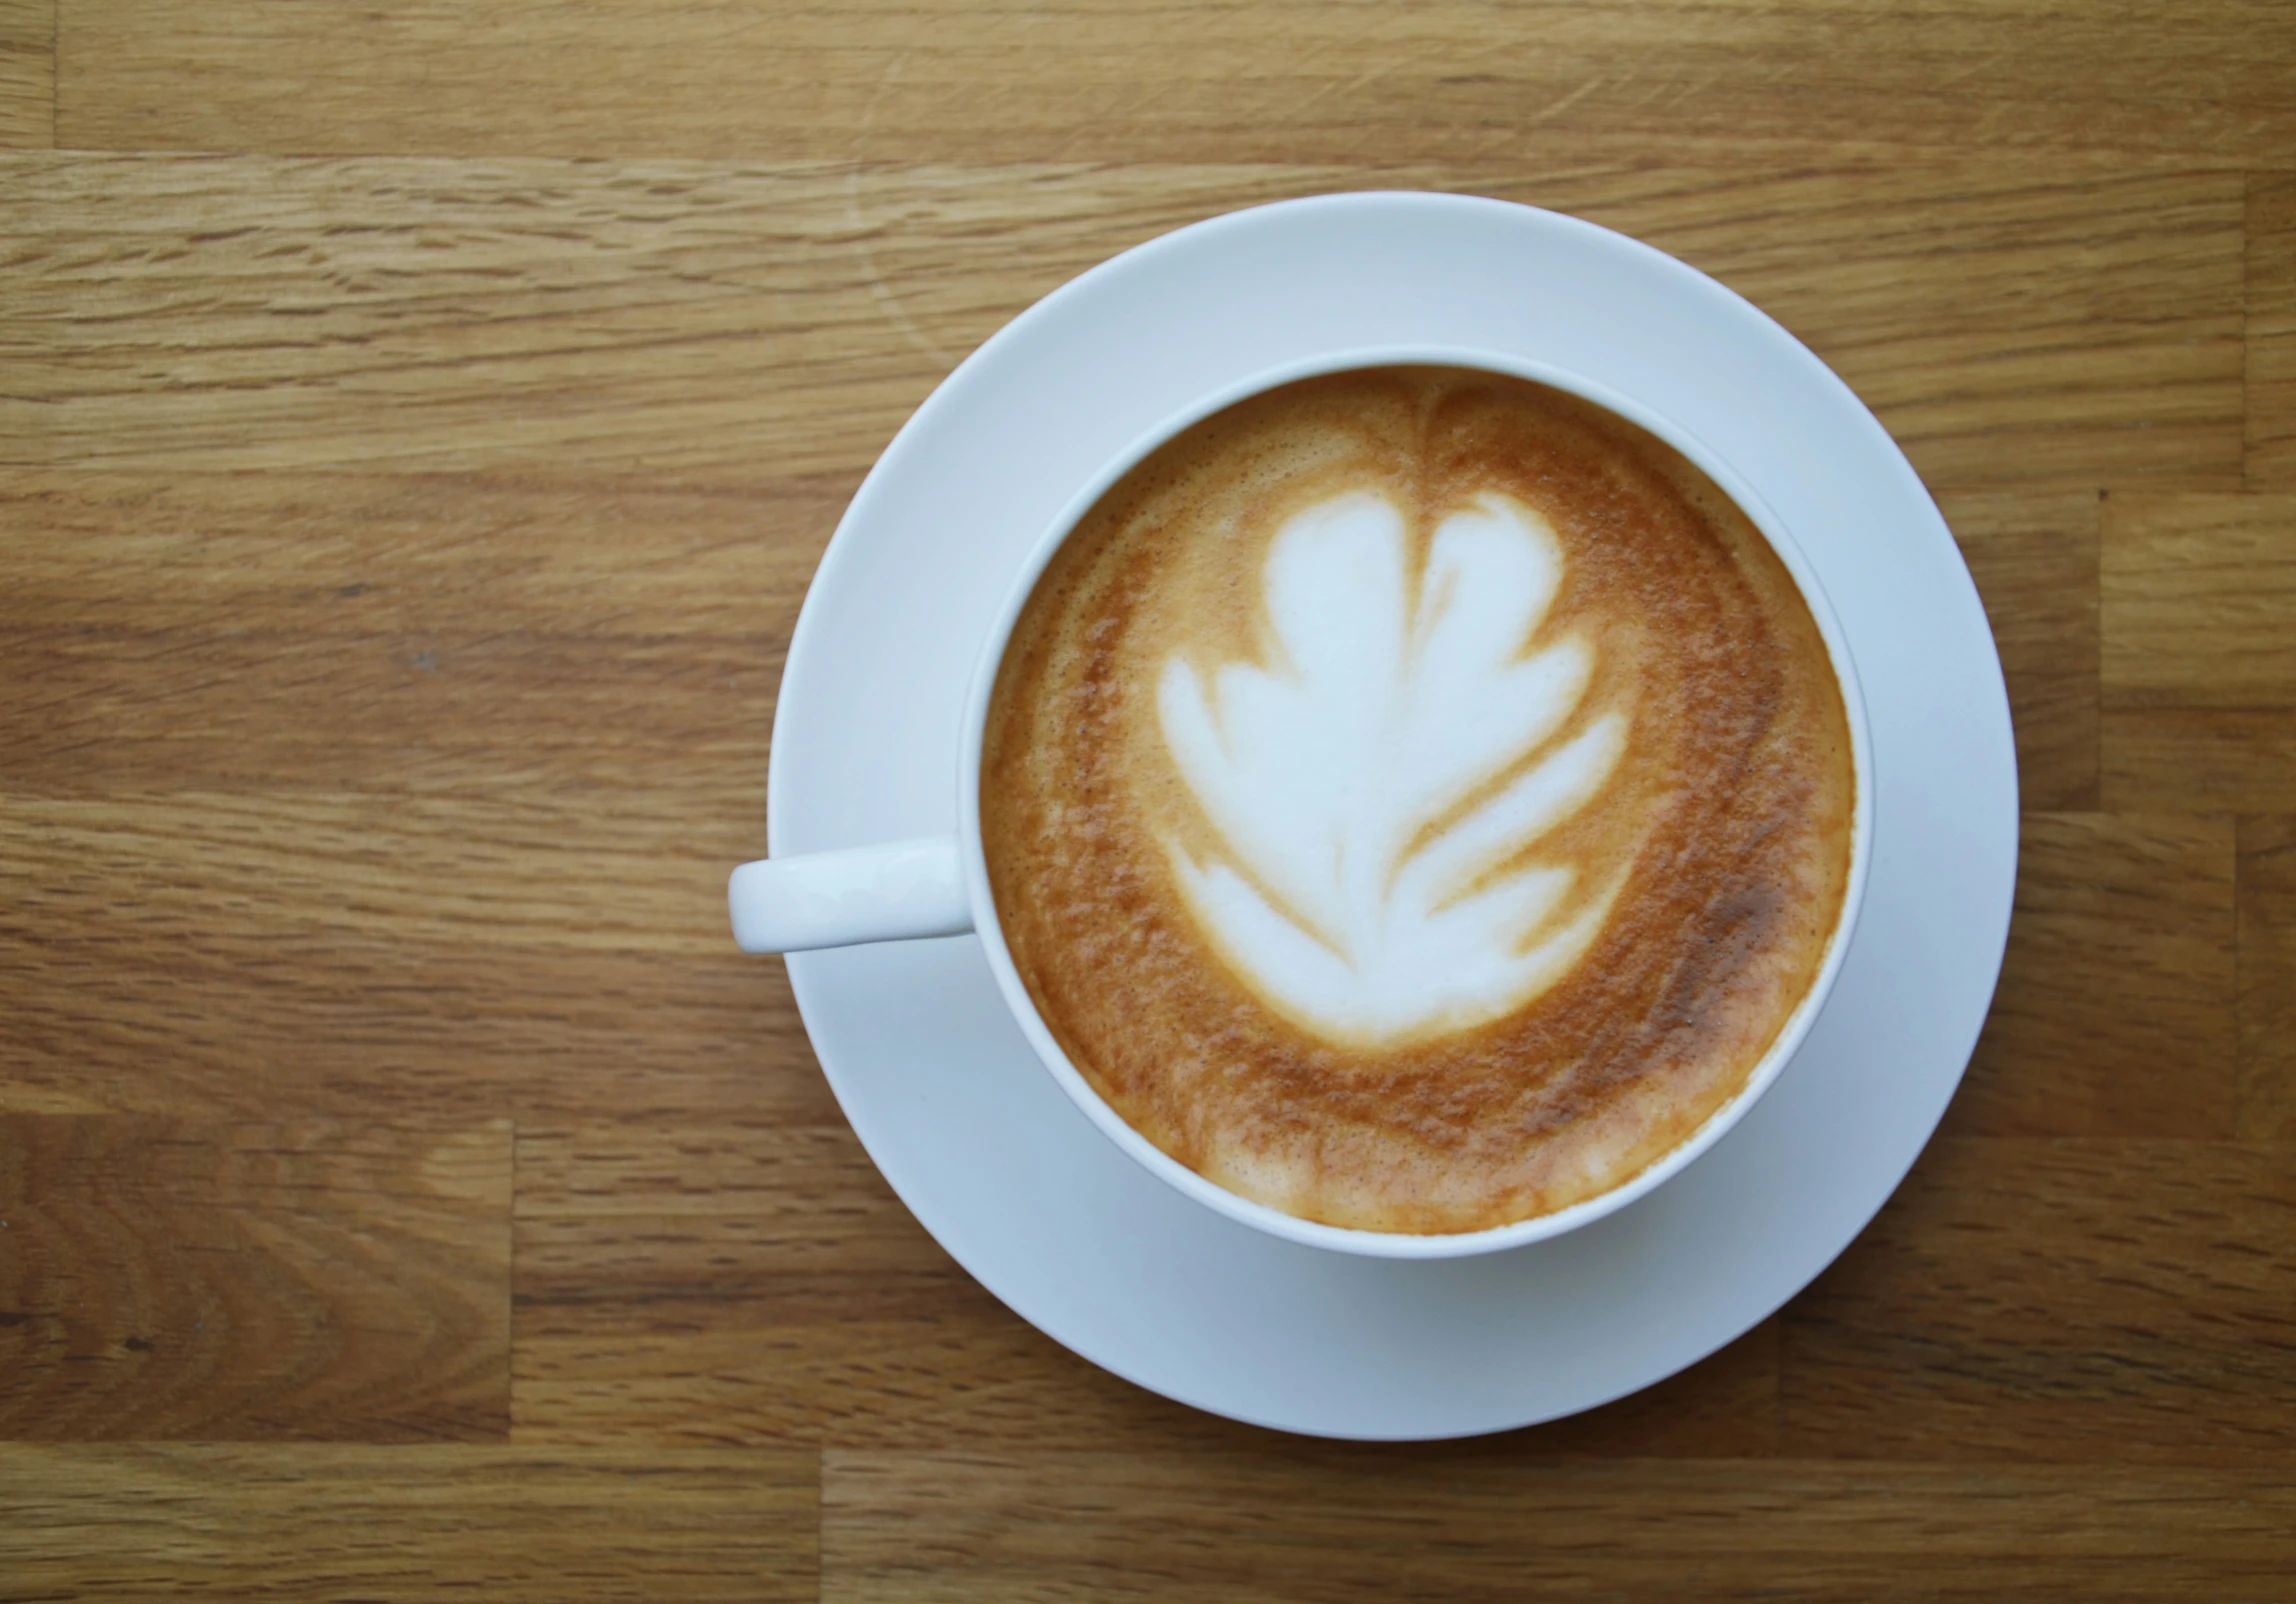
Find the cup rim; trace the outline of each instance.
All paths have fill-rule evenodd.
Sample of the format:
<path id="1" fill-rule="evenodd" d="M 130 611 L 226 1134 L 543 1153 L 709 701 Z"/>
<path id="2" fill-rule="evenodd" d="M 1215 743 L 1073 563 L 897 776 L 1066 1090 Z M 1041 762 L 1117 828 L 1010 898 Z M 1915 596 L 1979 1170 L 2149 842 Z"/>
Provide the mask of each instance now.
<path id="1" fill-rule="evenodd" d="M 1213 1211 L 1277 1238 L 1330 1251 L 1393 1259 L 1446 1259 L 1498 1252 L 1561 1236 L 1620 1210 L 1650 1193 L 1718 1143 L 1778 1079 L 1820 1016 L 1847 954 L 1861 913 L 1870 865 L 1875 792 L 1868 713 L 1847 638 L 1821 581 L 1786 523 L 1734 469 L 1695 434 L 1654 409 L 1577 370 L 1511 353 L 1458 345 L 1410 343 L 1338 348 L 1268 366 L 1198 398 L 1143 431 L 1073 495 L 1038 537 L 1009 585 L 976 663 L 965 701 L 958 766 L 958 851 L 972 917 L 1000 993 L 1042 1065 L 1098 1129 L 1147 1171 Z M 1010 957 L 989 880 L 980 822 L 980 763 L 989 701 L 1016 621 L 1055 553 L 1095 504 L 1148 455 L 1192 425 L 1253 396 L 1299 380 L 1397 365 L 1453 367 L 1523 379 L 1564 391 L 1627 420 L 1683 455 L 1741 510 L 1784 564 L 1820 632 L 1842 696 L 1850 733 L 1854 784 L 1850 867 L 1828 948 L 1807 991 L 1742 1086 L 1685 1139 L 1616 1187 L 1553 1212 L 1476 1231 L 1449 1233 L 1384 1232 L 1312 1221 L 1235 1193 L 1177 1161 L 1133 1127 L 1087 1081 L 1046 1026 Z"/>

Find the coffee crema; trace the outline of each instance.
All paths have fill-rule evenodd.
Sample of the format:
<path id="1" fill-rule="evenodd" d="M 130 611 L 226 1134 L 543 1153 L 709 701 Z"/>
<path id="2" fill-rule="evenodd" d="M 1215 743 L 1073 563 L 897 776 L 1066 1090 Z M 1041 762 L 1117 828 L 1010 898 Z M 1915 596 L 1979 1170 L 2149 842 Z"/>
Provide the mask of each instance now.
<path id="1" fill-rule="evenodd" d="M 1613 1190 L 1681 1144 L 1742 1089 L 1821 971 L 1849 881 L 1856 779 L 1847 716 L 1823 638 L 1785 567 L 1743 513 L 1678 452 L 1613 414 L 1550 387 L 1473 370 L 1385 367 L 1295 382 L 1247 399 L 1180 433 L 1110 489 L 1062 544 L 1022 609 L 990 697 L 980 790 L 984 850 L 1001 928 L 1019 976 L 1062 1050 L 1117 1113 L 1171 1157 L 1231 1191 L 1312 1221 L 1389 1232 L 1460 1233 L 1534 1218 Z"/>

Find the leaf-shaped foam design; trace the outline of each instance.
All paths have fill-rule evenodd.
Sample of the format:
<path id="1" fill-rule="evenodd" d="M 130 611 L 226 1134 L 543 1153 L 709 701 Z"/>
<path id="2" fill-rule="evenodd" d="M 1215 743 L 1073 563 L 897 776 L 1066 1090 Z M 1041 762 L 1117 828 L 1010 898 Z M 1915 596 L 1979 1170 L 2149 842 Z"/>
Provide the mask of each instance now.
<path id="1" fill-rule="evenodd" d="M 1576 637 L 1523 653 L 1561 586 L 1562 547 L 1541 515 L 1510 498 L 1487 494 L 1440 524 L 1416 588 L 1410 579 L 1404 516 L 1382 496 L 1349 493 L 1296 515 L 1272 541 L 1263 573 L 1272 662 L 1226 662 L 1206 681 L 1182 655 L 1166 661 L 1157 711 L 1169 751 L 1224 850 L 1200 860 L 1175 838 L 1167 844 L 1185 900 L 1208 936 L 1252 985 L 1299 1024 L 1334 1040 L 1385 1046 L 1509 1013 L 1558 980 L 1591 944 L 1618 886 L 1570 904 L 1580 871 L 1565 863 L 1492 874 L 1592 800 L 1612 775 L 1625 748 L 1626 718 L 1612 711 L 1558 742 L 1592 677 L 1592 648 Z M 1505 776 L 1505 783 L 1461 814 L 1461 805 Z"/>

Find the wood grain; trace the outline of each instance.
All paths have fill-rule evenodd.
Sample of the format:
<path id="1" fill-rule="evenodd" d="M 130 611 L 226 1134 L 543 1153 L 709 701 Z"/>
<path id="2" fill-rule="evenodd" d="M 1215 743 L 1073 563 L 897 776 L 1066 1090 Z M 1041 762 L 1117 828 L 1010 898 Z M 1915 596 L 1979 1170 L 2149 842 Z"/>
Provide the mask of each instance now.
<path id="1" fill-rule="evenodd" d="M 2261 814 L 2296 810 L 2296 724 L 2281 710 L 2215 709 L 2107 709 L 2100 719 L 2101 791 L 2106 807 L 2123 810 Z"/>
<path id="2" fill-rule="evenodd" d="M 17 474 L 0 494 L 19 582 L 0 597 L 0 654 L 11 693 L 0 701 L 0 885 L 21 917 L 0 921 L 0 954 L 42 983 L 17 1000 L 0 1043 L 0 1107 L 381 1117 L 408 1105 L 474 1118 L 568 1107 L 828 1108 L 776 966 L 741 963 L 722 940 L 724 866 L 763 850 L 762 794 L 774 679 L 802 589 L 848 486 L 732 493 L 338 476 Z M 437 902 L 447 884 L 468 890 L 459 914 Z M 517 890 L 500 876 L 522 862 L 533 869 Z"/>
<path id="3" fill-rule="evenodd" d="M 817 1597 L 816 1468 L 812 1454 L 529 1450 L 472 1444 L 380 1446 L 0 1446 L 0 1601 L 82 1598 L 135 1601 L 204 1596 L 254 1600 L 655 1600 L 811 1601 Z"/>
<path id="4" fill-rule="evenodd" d="M 2034 168 L 2005 159 L 1804 168 L 1495 165 L 1471 170 L 1284 166 L 722 167 L 692 163 L 92 157 L 74 154 L 0 160 L 0 235 L 19 241 L 14 292 L 0 310 L 12 381 L 0 401 L 0 463 L 167 471 L 338 469 L 673 475 L 677 483 L 757 484 L 816 474 L 851 483 L 957 358 L 1038 297 L 1105 256 L 1201 216 L 1296 195 L 1385 185 L 1463 188 L 1583 214 L 1672 250 L 1764 305 L 1858 385 L 1935 485 L 2080 486 L 2112 482 L 2237 489 L 2242 479 L 2243 189 L 2239 174 L 2148 170 L 2086 157 Z M 2079 296 L 2036 293 L 2036 285 L 2078 281 Z"/>
<path id="5" fill-rule="evenodd" d="M 349 789 L 364 793 L 624 790 L 641 774 L 671 786 L 682 776 L 695 804 L 725 815 L 741 806 L 756 829 L 780 649 L 770 640 L 584 642 L 495 631 L 329 639 L 233 627 L 219 619 L 213 630 L 178 635 L 66 630 L 0 634 L 0 676 L 21 689 L 0 729 L 23 765 L 10 779 L 48 794 L 189 789 L 232 792 Z"/>
<path id="6" fill-rule="evenodd" d="M 701 837 L 668 795 L 493 798 L 463 795 L 177 793 L 106 800 L 15 797 L 0 816 L 0 861 L 7 864 L 5 885 L 20 913 L 78 935 L 156 951 L 196 944 L 218 951 L 240 930 L 272 942 L 293 940 L 474 953 L 676 954 L 703 961 L 724 955 L 722 884 L 728 863 L 756 830 L 727 821 Z"/>
<path id="7" fill-rule="evenodd" d="M 526 1443 L 846 1444 L 1095 1448 L 1114 1440 L 1188 1448 L 1278 1439 L 1168 1402 L 1098 1370 L 1030 1328 L 963 1274 L 896 1200 L 846 1127 L 801 1130 L 779 1121 L 701 1129 L 686 1121 L 632 1121 L 609 1126 L 534 1126 L 519 1133 L 513 1405 L 515 1438 Z M 1775 1331 L 1767 1325 L 1680 1378 L 1591 1415 L 1503 1439 L 1508 1453 L 1767 1454 L 1776 1433 Z"/>
<path id="8" fill-rule="evenodd" d="M 55 94 L 54 50 L 56 23 L 54 0 L 0 0 L 0 148 L 45 148 L 54 144 Z"/>
<path id="9" fill-rule="evenodd" d="M 2296 1146 L 2164 1139 L 2054 1140 L 1947 1138 L 1935 1141 L 1881 1217 L 1784 1317 L 1782 1388 L 1786 1452 L 1840 1458 L 2247 1464 L 2285 1474 L 2296 1401 L 2296 1274 L 2284 1250 L 2296 1225 Z"/>
<path id="10" fill-rule="evenodd" d="M 519 1136 L 520 1191 L 515 1215 L 521 1339 L 565 1332 L 622 1335 L 748 1328 L 849 1316 L 895 1319 L 980 1304 L 979 1292 L 898 1202 L 844 1125 L 796 1129 L 779 1121 L 698 1129 L 682 1122 L 580 1127 L 532 1125 Z"/>
<path id="11" fill-rule="evenodd" d="M 2235 842 L 2233 821 L 2223 818 L 2078 814 L 2024 815 L 2011 935 L 1994 1004 L 1959 1095 L 1947 1115 L 1948 1130 L 1987 1135 L 2224 1137 L 2236 1131 L 2238 1098 L 2232 1002 L 2235 984 Z"/>
<path id="12" fill-rule="evenodd" d="M 601 0 L 578 8 L 527 0 L 471 11 L 445 4 L 347 11 L 276 0 L 210 0 L 192 16 L 165 0 L 68 0 L 62 15 L 61 141 L 69 146 L 367 152 L 849 156 L 883 162 L 1063 158 L 1105 161 L 1305 159 L 1374 164 L 1401 148 L 1456 162 L 1589 137 L 1655 155 L 1716 143 L 1855 141 L 2177 152 L 2229 162 L 2253 161 L 2296 140 L 2296 97 L 2281 70 L 2296 48 L 2285 10 L 2253 0 L 2210 0 L 2166 12 L 2131 0 L 2074 8 L 2058 0 L 2026 0 L 1977 10 L 1930 3 L 1878 9 L 1842 0 L 1749 6 L 1449 1 L 1400 9 L 1287 1 L 1148 9 L 1091 0 L 1001 10 L 945 0 L 850 8 L 732 10 L 694 0 Z"/>
<path id="13" fill-rule="evenodd" d="M 0 1115 L 0 1376 L 0 1437 L 56 1440 L 329 1438 L 387 1440 L 501 1438 L 508 1426 L 510 1134 L 504 1124 L 435 1132 L 347 1126 L 276 1128 L 128 1118 Z"/>
<path id="14" fill-rule="evenodd" d="M 2296 821 L 2282 816 L 2242 819 L 2238 839 L 2238 952 L 2239 1134 L 2249 1138 L 2296 1139 Z"/>
<path id="15" fill-rule="evenodd" d="M 2278 1601 L 2295 1554 L 2296 1491 L 2282 1473 L 2088 1467 L 1954 1468 L 1799 1461 L 1765 1466 L 1667 1462 L 1421 1465 L 1407 1477 L 1376 1455 L 1283 1456 L 919 1454 L 841 1450 L 824 1456 L 823 1600 L 1046 1601 L 1218 1598 L 1242 1601 L 1624 1599 L 1679 1596 L 1686 1584 L 1700 1597 L 1882 1601 L 2045 1594 L 2103 1601 L 2181 1597 Z"/>
<path id="16" fill-rule="evenodd" d="M 1762 184 L 1743 184 L 1722 170 L 1672 175 L 1665 192 L 1700 224 L 1544 197 L 1544 185 L 1505 195 L 1587 214 L 1684 256 L 1760 304 L 1838 369 L 1889 427 L 1934 490 L 2003 486 L 2081 488 L 2137 482 L 2235 489 L 2229 425 L 2239 329 L 2231 314 L 2235 283 L 2225 252 L 2235 195 L 2221 174 L 2053 164 L 2044 175 L 2018 163 L 1917 163 L 1901 168 L 1791 169 Z M 2033 285 L 2078 277 L 2085 293 L 2035 305 Z M 2177 220 L 2167 235 L 2128 227 L 2130 206 Z"/>
<path id="17" fill-rule="evenodd" d="M 48 930 L 2 948 L 26 987 L 9 999 L 9 1030 L 0 1036 L 0 1108 L 53 1112 L 118 1110 L 230 1118 L 382 1119 L 411 1110 L 452 1120 L 680 1112 L 705 1124 L 727 1117 L 770 1115 L 814 1122 L 836 1116 L 778 966 L 726 953 L 711 959 L 566 953 L 536 956 L 401 950 L 366 939 L 268 938 L 257 929 L 227 941 L 123 943 Z"/>
<path id="18" fill-rule="evenodd" d="M 565 1329 L 560 1311 L 539 1310 L 533 1324 L 551 1327 L 530 1338 L 524 1305 L 514 1361 L 514 1440 L 534 1443 L 837 1444 L 895 1449 L 1000 1445 L 1014 1449 L 1125 1452 L 1154 1445 L 1188 1453 L 1272 1434 L 1192 1410 L 1096 1369 L 972 1288 L 926 1316 L 622 1335 Z M 1768 1326 L 1641 1393 L 1569 1419 L 1473 1441 L 1472 1452 L 1502 1458 L 1604 1457 L 1755 1458 L 1775 1453 L 1778 1436 L 1778 1350 L 1775 1330 Z M 1398 1464 L 1412 1462 L 1408 1445 L 1385 1449 Z"/>
<path id="19" fill-rule="evenodd" d="M 1866 4 L 1866 0 L 1433 0 L 1427 5 L 785 0 L 0 1 L 0 1598 L 1498 1599 L 1523 1597 L 2286 1599 L 2296 1560 L 2296 654 L 2296 11 L 2277 0 Z M 803 591 L 847 500 L 889 437 L 957 361 L 1039 296 L 1115 252 L 1202 217 L 1294 196 L 1381 186 L 1473 192 L 1550 207 L 1647 239 L 1749 297 L 1849 381 L 1937 495 L 1984 599 L 2012 697 L 2025 817 L 2015 920 L 1996 1006 L 1939 1139 L 1873 1226 L 1807 1294 L 1702 1365 L 1575 1420 L 1456 1444 L 1315 1445 L 1200 1414 L 1103 1373 L 1005 1310 L 929 1238 L 872 1168 L 826 1088 L 781 968 L 729 950 L 722 873 L 760 850 L 774 697 Z"/>
<path id="20" fill-rule="evenodd" d="M 2119 709 L 2189 706 L 2223 708 L 2296 708 L 2296 643 L 2286 626 L 2296 600 L 2296 495 L 2117 495 L 2103 503 L 2101 555 L 2102 687 L 2109 705 Z"/>
<path id="21" fill-rule="evenodd" d="M 2246 367 L 2247 483 L 2257 489 L 2296 490 L 2296 172 L 2251 174 L 2247 194 Z"/>
<path id="22" fill-rule="evenodd" d="M 2095 808 L 2098 800 L 2099 634 L 2098 607 L 2097 499 L 2090 493 L 2074 491 L 2052 494 L 2028 492 L 1947 494 L 1940 504 L 1981 593 L 2009 692 L 2015 734 L 2021 803 L 2029 812 Z"/>
<path id="23" fill-rule="evenodd" d="M 666 475 L 622 481 L 267 473 L 108 473 L 82 468 L 10 471 L 0 483 L 0 516 L 15 536 L 9 589 L 0 598 L 0 629 L 25 633 L 43 626 L 103 635 L 232 629 L 348 641 L 513 633 L 594 643 L 675 639 L 784 641 L 815 566 L 858 479 L 814 480 L 783 471 L 758 484 L 717 491 L 679 487 Z"/>
<path id="24" fill-rule="evenodd" d="M 2296 528 L 2296 499 L 2286 495 L 2113 495 L 2103 505 L 2101 552 L 2102 796 L 2115 808 L 2274 812 L 2296 791 L 2296 654 L 2289 647 L 2286 623 L 2296 592 L 2296 566 L 2288 558 Z"/>
<path id="25" fill-rule="evenodd" d="M 0 746 L 10 757 L 0 784 L 14 794 L 95 795 L 158 790 L 556 793 L 661 787 L 686 817 L 710 816 L 721 835 L 694 848 L 721 857 L 735 835 L 760 850 L 766 749 L 780 664 L 806 582 L 852 485 L 801 480 L 724 494 L 622 484 L 483 483 L 356 476 L 86 474 L 14 473 L 0 489 L 0 519 L 14 533 L 21 586 L 0 597 Z"/>

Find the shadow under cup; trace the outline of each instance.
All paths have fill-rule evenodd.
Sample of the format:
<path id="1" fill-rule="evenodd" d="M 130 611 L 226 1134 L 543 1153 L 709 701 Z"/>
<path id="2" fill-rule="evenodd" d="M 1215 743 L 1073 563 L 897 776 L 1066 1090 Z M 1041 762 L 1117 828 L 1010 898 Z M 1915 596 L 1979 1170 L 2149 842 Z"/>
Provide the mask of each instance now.
<path id="1" fill-rule="evenodd" d="M 1865 886 L 1872 817 L 1868 726 L 1846 640 L 1805 556 L 1758 496 L 1695 438 L 1633 401 L 1571 372 L 1483 352 L 1417 348 L 1336 353 L 1262 374 L 1203 400 L 1144 436 L 1077 494 L 1041 540 L 998 616 L 968 698 L 958 785 L 963 896 L 1005 998 L 1045 1066 L 1102 1132 L 1153 1173 L 1217 1213 L 1289 1241 L 1358 1254 L 1429 1259 L 1495 1251 L 1566 1233 L 1644 1196 L 1721 1139 L 1778 1077 L 1818 1016 L 1847 950 Z M 1325 806 L 1325 798 L 1405 790 L 1442 762 L 1387 764 L 1406 779 L 1314 786 L 1315 735 L 1348 697 L 1315 688 L 1393 661 L 1412 685 L 1434 684 L 1438 662 L 1480 662 L 1483 681 L 1555 686 L 1573 671 L 1536 615 L 1505 662 L 1474 657 L 1469 615 L 1503 619 L 1512 584 L 1535 602 L 1541 580 L 1496 531 L 1512 501 L 1452 501 L 1440 527 L 1405 508 L 1385 537 L 1376 506 L 1323 494 L 1316 472 L 1281 461 L 1248 484 L 1189 468 L 1243 448 L 1282 409 L 1347 408 L 1409 412 L 1408 396 L 1504 390 L 1519 381 L 1557 393 L 1558 415 L 1629 426 L 1737 514 L 1784 573 L 1821 646 L 1847 740 L 1847 857 L 1814 971 L 1737 1086 L 1686 1132 L 1566 1204 L 1476 1228 L 1366 1228 L 1292 1211 L 1280 1188 L 1245 1186 L 1190 1148 L 1187 1125 L 1134 1094 L 1139 1068 L 1167 1049 L 1206 1086 L 1245 1074 L 1215 1061 L 1222 1041 L 1289 1053 L 1292 1095 L 1335 1057 L 1408 1075 L 1447 1039 L 1467 1039 L 1571 992 L 1572 965 L 1601 958 L 1601 932 L 1637 895 L 1632 874 L 1610 886 L 1618 905 L 1581 886 L 1518 938 L 1506 961 L 1407 962 L 1364 963 L 1372 885 L 1389 931 L 1414 874 L 1522 796 L 1530 818 L 1571 755 L 1600 767 L 1606 726 L 1577 703 L 1523 751 L 1519 761 L 1436 800 L 1433 826 L 1400 804 Z M 1404 925 L 1434 941 L 1526 901 L 1552 872 L 1533 841 L 1417 901 Z M 1176 506 L 1243 553 L 1161 567 L 1146 581 L 1105 548 L 1174 537 Z M 1364 582 L 1317 590 L 1331 554 L 1398 579 L 1394 602 L 1329 631 L 1314 621 L 1380 591 Z M 1238 731 L 1306 744 L 1289 765 L 1236 751 Z M 1545 953 L 1563 975 L 1509 1013 L 1504 1000 Z M 1337 860 L 1371 860 L 1375 869 L 1322 875 L 1322 827 L 1344 815 Z M 1035 874 L 1062 853 L 1063 831 L 1126 845 Z M 1579 699 L 1600 703 L 1608 657 L 1596 651 Z M 1115 889 L 1093 908 L 1053 893 L 1082 883 Z M 1572 909 L 1593 910 L 1593 936 L 1571 954 Z M 1390 418 L 1358 455 L 1376 465 L 1398 425 Z M 1052 715 L 1014 717 L 1013 708 L 1042 691 Z M 1556 1067 L 1524 1058 L 1519 1078 L 1533 1088 Z M 1126 1026 L 1124 1041 L 1092 1030 L 1094 1017 Z M 1171 1018 L 1156 1013 L 1171 995 L 1196 999 Z M 1261 568 L 1256 584 L 1234 584 L 1236 564 Z M 1556 529 L 1548 507 L 1524 527 Z"/>

